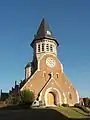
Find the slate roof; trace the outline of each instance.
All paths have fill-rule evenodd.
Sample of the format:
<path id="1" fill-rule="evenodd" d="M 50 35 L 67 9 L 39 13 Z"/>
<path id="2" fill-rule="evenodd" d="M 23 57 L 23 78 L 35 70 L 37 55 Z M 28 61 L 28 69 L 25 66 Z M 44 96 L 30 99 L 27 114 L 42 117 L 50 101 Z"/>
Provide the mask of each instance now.
<path id="1" fill-rule="evenodd" d="M 29 67 L 31 67 L 31 62 L 28 62 L 25 67 L 25 69 Z"/>
<path id="2" fill-rule="evenodd" d="M 54 37 L 52 31 L 51 31 L 49 26 L 45 20 L 44 18 L 43 18 L 40 25 L 39 26 L 38 30 L 35 36 L 34 35 L 34 39 L 31 44 L 32 48 L 33 47 L 33 43 L 37 40 L 39 40 L 45 38 L 52 40 L 54 40 L 57 44 L 58 45 L 59 45 L 57 41 Z"/>

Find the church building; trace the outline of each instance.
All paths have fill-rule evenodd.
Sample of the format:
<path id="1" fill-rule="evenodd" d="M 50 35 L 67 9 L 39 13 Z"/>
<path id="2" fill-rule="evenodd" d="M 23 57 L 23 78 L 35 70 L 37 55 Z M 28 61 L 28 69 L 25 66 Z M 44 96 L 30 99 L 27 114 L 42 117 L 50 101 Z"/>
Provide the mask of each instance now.
<path id="1" fill-rule="evenodd" d="M 79 103 L 79 96 L 77 91 L 72 84 L 68 79 L 65 74 L 63 70 L 63 66 L 59 59 L 58 60 L 57 53 L 57 48 L 59 45 L 58 41 L 54 38 L 52 31 L 51 31 L 49 26 L 46 22 L 44 18 L 43 18 L 36 34 L 34 37 L 33 41 L 31 42 L 31 46 L 33 49 L 33 60 L 26 65 L 25 70 L 25 83 L 21 88 L 20 90 L 29 89 L 33 91 L 35 95 L 35 99 L 42 102 L 45 106 L 62 105 L 64 102 L 64 104 L 68 104 L 71 106 L 75 104 L 75 103 Z"/>

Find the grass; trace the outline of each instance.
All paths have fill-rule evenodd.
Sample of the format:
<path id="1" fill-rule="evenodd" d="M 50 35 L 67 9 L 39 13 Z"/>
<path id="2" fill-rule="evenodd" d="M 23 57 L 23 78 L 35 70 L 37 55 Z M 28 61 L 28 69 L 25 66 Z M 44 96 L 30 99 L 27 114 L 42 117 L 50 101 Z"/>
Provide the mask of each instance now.
<path id="1" fill-rule="evenodd" d="M 62 106 L 58 107 L 54 107 L 53 109 L 57 110 L 58 111 L 69 118 L 84 118 L 90 114 L 85 113 L 83 110 L 82 110 L 78 108 L 70 107 L 65 107 Z"/>
<path id="2" fill-rule="evenodd" d="M 40 108 L 35 108 L 31 109 L 33 108 L 29 109 L 22 108 L 15 106 L 17 107 L 13 106 L 8 106 L 10 107 L 0 108 L 0 120 L 21 120 L 19 119 L 24 120 L 39 120 L 37 119 L 42 120 L 77 120 L 79 119 L 77 118 L 82 118 L 78 120 L 82 120 L 90 120 L 90 118 L 85 119 L 85 115 L 88 115 L 81 110 L 77 108 L 65 107 L 56 107 Z"/>
<path id="3" fill-rule="evenodd" d="M 45 108 L 41 108 L 37 109 L 39 108 L 35 109 L 37 108 L 33 109 L 19 109 L 15 110 L 17 109 L 11 109 L 11 111 L 9 107 L 9 109 L 4 108 L 6 109 L 0 109 L 0 120 L 61 120 L 59 119 L 63 120 L 67 120 L 67 117 L 63 115 L 59 112 L 55 110 L 50 108 L 50 109 Z"/>
<path id="4" fill-rule="evenodd" d="M 72 109 L 77 112 L 81 114 L 86 116 L 90 115 L 90 112 L 89 114 L 78 108 L 74 107 Z"/>

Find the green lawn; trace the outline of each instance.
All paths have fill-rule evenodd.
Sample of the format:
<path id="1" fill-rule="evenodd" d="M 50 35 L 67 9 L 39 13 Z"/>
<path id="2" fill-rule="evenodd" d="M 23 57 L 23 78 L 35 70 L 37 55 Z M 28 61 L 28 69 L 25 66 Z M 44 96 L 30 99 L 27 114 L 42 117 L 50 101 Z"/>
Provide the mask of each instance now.
<path id="1" fill-rule="evenodd" d="M 90 115 L 86 113 L 82 110 L 78 108 L 70 107 L 65 107 L 61 106 L 59 107 L 54 107 L 53 109 L 57 110 L 58 111 L 69 118 L 86 118 L 84 117 Z"/>
<path id="2" fill-rule="evenodd" d="M 77 118 L 82 118 L 78 120 L 89 120 L 90 120 L 90 118 L 86 119 L 85 117 L 85 115 L 87 115 L 86 113 L 79 109 L 78 108 L 64 107 L 60 106 L 62 107 L 56 107 L 40 108 L 35 108 L 31 109 L 33 108 L 29 109 L 31 108 L 28 109 L 16 107 L 12 107 L 0 108 L 0 120 L 77 120 L 79 119 Z M 83 119 L 84 117 L 85 119 Z"/>

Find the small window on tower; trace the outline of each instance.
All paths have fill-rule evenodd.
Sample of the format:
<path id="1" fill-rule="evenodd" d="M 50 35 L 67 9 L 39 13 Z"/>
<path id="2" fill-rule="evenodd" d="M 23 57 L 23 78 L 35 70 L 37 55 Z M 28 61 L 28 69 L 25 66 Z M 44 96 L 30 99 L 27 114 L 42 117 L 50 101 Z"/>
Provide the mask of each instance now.
<path id="1" fill-rule="evenodd" d="M 38 52 L 40 52 L 40 43 L 38 46 Z"/>
<path id="2" fill-rule="evenodd" d="M 50 51 L 53 52 L 53 45 L 50 45 Z"/>
<path id="3" fill-rule="evenodd" d="M 49 44 L 46 44 L 46 51 L 49 51 Z"/>
<path id="4" fill-rule="evenodd" d="M 42 45 L 42 51 L 44 51 L 44 42 Z"/>

